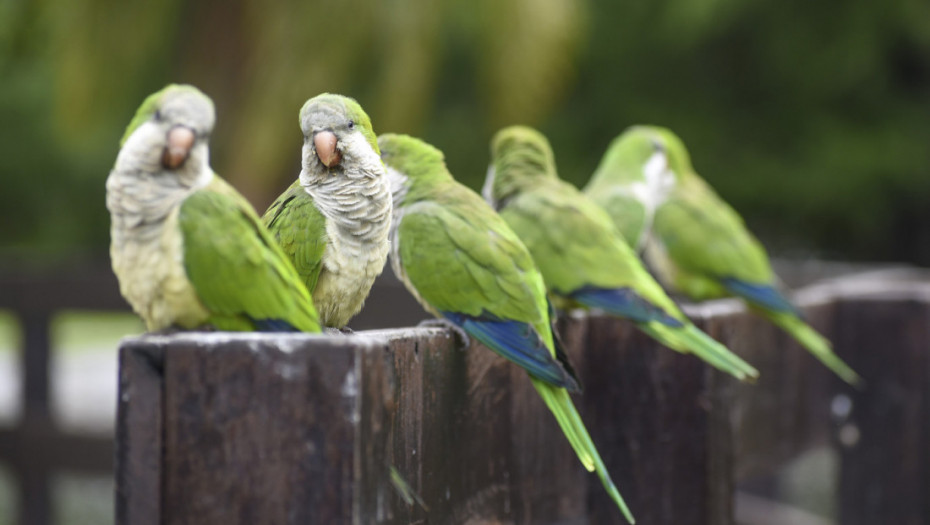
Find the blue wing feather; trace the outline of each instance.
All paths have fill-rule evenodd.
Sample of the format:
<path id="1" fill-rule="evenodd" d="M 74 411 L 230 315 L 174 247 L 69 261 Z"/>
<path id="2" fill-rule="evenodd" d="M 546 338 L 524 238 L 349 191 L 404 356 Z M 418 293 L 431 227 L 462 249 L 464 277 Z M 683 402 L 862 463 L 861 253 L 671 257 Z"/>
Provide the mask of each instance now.
<path id="1" fill-rule="evenodd" d="M 443 316 L 498 354 L 522 367 L 533 376 L 541 380 L 574 392 L 579 390 L 578 384 L 552 356 L 544 342 L 530 324 L 521 322 L 503 319 L 487 314 L 478 317 L 452 312 L 440 312 Z"/>
<path id="2" fill-rule="evenodd" d="M 282 320 L 268 319 L 264 319 L 260 320 L 256 319 L 252 319 L 257 331 L 264 332 L 299 332 L 301 331 L 287 322 Z"/>
<path id="3" fill-rule="evenodd" d="M 671 327 L 682 327 L 683 323 L 667 314 L 666 312 L 635 293 L 631 288 L 620 288 L 612 289 L 592 287 L 588 286 L 574 291 L 568 296 L 584 306 L 599 308 L 611 314 L 620 316 L 638 322 L 658 322 Z"/>
<path id="4" fill-rule="evenodd" d="M 732 278 L 723 278 L 719 281 L 728 291 L 758 306 L 779 312 L 789 312 L 801 317 L 800 311 L 776 288 L 769 284 L 760 284 L 750 283 Z"/>

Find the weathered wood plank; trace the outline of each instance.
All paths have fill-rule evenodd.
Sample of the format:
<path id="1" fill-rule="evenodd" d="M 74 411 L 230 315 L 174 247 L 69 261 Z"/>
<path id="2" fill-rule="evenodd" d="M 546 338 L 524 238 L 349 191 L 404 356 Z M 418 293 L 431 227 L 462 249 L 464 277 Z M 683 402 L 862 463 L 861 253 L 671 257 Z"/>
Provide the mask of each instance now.
<path id="1" fill-rule="evenodd" d="M 363 523 L 574 523 L 584 517 L 584 472 L 553 419 L 532 388 L 526 374 L 478 344 L 464 351 L 455 348 L 452 338 L 445 331 L 432 330 L 433 336 L 424 337 L 422 329 L 393 337 L 382 355 L 366 355 L 363 375 L 362 418 L 359 434 L 364 447 L 359 459 L 363 464 L 358 519 Z M 395 466 L 424 502 L 407 506 L 387 482 L 386 466 Z"/>
<path id="2" fill-rule="evenodd" d="M 352 513 L 354 416 L 356 380 L 355 355 L 343 340 L 318 336 L 228 336 L 222 333 L 178 338 L 164 348 L 164 492 L 163 524 L 302 523 L 325 524 L 350 522 Z"/>
<path id="3" fill-rule="evenodd" d="M 120 453 L 120 516 L 130 516 L 138 498 L 149 492 L 148 502 L 160 501 L 161 523 L 296 523 L 503 523 L 526 524 L 619 523 L 623 520 L 594 475 L 586 473 L 524 372 L 478 344 L 462 352 L 446 331 L 431 329 L 364 333 L 350 337 L 191 334 L 130 340 L 123 352 L 123 393 L 152 378 L 164 389 L 162 405 L 132 402 L 141 396 L 126 396 L 120 410 L 121 439 L 127 443 Z M 600 357 L 640 363 L 619 376 L 642 376 L 619 384 L 626 405 L 604 397 L 592 404 L 575 398 L 587 424 L 624 493 L 633 500 L 635 512 L 657 523 L 707 523 L 708 493 L 704 488 L 709 471 L 707 399 L 700 396 L 709 378 L 698 361 L 665 350 L 616 355 L 615 341 L 589 338 L 586 319 L 571 319 L 562 326 L 570 354 L 588 370 L 607 370 Z M 389 479 L 393 466 L 423 501 L 407 506 Z M 656 417 L 626 416 L 626 408 L 644 410 L 641 397 L 627 395 L 640 388 L 658 408 Z M 148 354 L 162 356 L 163 374 L 140 375 L 151 363 Z M 152 447 L 163 448 L 158 474 L 144 460 Z M 616 385 L 616 373 L 601 373 L 588 388 Z M 694 393 L 689 404 L 675 402 L 682 392 Z M 625 437 L 612 441 L 611 428 Z M 649 510 L 662 500 L 659 515 Z M 160 498 L 152 495 L 158 486 L 165 491 Z M 150 482 L 160 474 L 160 484 Z"/>
<path id="4" fill-rule="evenodd" d="M 829 444 L 831 432 L 829 409 L 831 396 L 844 388 L 840 381 L 834 381 L 831 373 L 786 333 L 763 318 L 739 308 L 728 312 L 714 312 L 712 306 L 702 319 L 711 334 L 761 371 L 757 384 L 735 384 L 734 397 L 737 401 L 731 414 L 735 427 L 735 477 L 741 480 L 767 474 L 805 450 Z M 818 299 L 801 305 L 809 323 L 828 337 L 832 336 L 833 306 Z"/>
<path id="5" fill-rule="evenodd" d="M 850 365 L 862 371 L 867 381 L 864 390 L 851 392 L 847 398 L 837 400 L 836 409 L 838 446 L 841 453 L 839 522 L 850 525 L 889 523 L 913 525 L 930 523 L 930 386 L 930 302 L 914 300 L 889 301 L 882 299 L 851 299 L 843 300 L 838 306 L 839 322 L 836 343 L 848 351 Z"/>
<path id="6" fill-rule="evenodd" d="M 157 525 L 161 523 L 162 508 L 163 426 L 163 399 L 162 376 L 163 356 L 161 347 L 143 342 L 137 342 L 129 346 L 123 346 L 120 351 L 118 412 L 116 432 L 116 523 L 120 525 Z"/>
<path id="7" fill-rule="evenodd" d="M 730 522 L 731 510 L 729 435 L 731 431 L 728 419 L 719 415 L 729 403 L 725 392 L 711 393 L 715 386 L 730 381 L 706 367 L 694 357 L 682 355 L 661 346 L 626 322 L 600 317 L 591 317 L 589 323 L 581 374 L 590 395 L 583 399 L 586 421 L 610 471 L 640 522 L 654 524 L 725 524 Z M 622 523 L 622 518 L 600 488 L 596 479 L 589 479 L 589 506 L 591 523 Z"/>
<path id="8" fill-rule="evenodd" d="M 587 523 L 586 495 L 589 490 L 603 491 L 597 477 L 584 469 L 553 416 L 537 393 L 527 375 L 523 370 L 504 361 L 504 365 L 510 376 L 510 409 L 509 422 L 509 440 L 513 455 L 513 468 L 504 475 L 509 476 L 514 523 L 521 524 L 544 523 L 566 525 Z M 588 324 L 585 319 L 571 319 L 560 324 L 562 337 L 568 354 L 577 369 L 584 357 L 583 345 Z M 590 431 L 590 422 L 584 417 L 581 395 L 572 396 L 586 426 Z M 482 418 L 483 408 L 479 407 L 474 416 Z M 613 511 L 616 516 L 621 516 L 615 505 Z M 593 490 L 588 482 L 597 484 Z M 494 389 L 490 393 L 499 395 Z"/>
<path id="9" fill-rule="evenodd" d="M 478 344 L 462 352 L 444 329 L 411 329 L 362 333 L 348 337 L 193 334 L 130 340 L 124 350 L 121 389 L 163 389 L 163 395 L 130 396 L 120 401 L 120 440 L 129 442 L 119 451 L 120 522 L 126 524 L 138 497 L 158 502 L 159 523 L 328 523 L 519 524 L 622 523 L 622 517 L 604 493 L 596 476 L 586 473 L 523 372 Z M 795 456 L 843 436 L 842 523 L 926 523 L 930 512 L 924 497 L 930 487 L 930 381 L 930 287 L 885 283 L 878 289 L 861 285 L 824 287 L 799 299 L 813 325 L 834 339 L 838 352 L 866 377 L 868 389 L 855 393 L 776 328 L 726 301 L 688 309 L 700 326 L 755 364 L 763 374 L 757 386 L 741 385 L 690 357 L 661 347 L 626 322 L 598 316 L 572 316 L 561 321 L 561 332 L 588 394 L 574 399 L 608 467 L 641 523 L 732 524 L 733 481 L 770 473 Z M 391 468 L 403 476 L 419 500 L 408 505 L 391 482 Z M 851 401 L 851 417 L 838 420 L 832 412 L 845 394 Z M 153 482 L 151 457 L 161 461 Z"/>

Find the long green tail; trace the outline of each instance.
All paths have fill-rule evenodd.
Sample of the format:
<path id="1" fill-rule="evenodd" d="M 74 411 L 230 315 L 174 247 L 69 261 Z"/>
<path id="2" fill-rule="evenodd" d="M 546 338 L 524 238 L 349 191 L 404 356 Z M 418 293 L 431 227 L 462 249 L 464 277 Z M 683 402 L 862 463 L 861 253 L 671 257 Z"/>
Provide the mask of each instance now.
<path id="1" fill-rule="evenodd" d="M 532 382 L 537 391 L 557 420 L 560 427 L 586 469 L 590 472 L 596 471 L 605 489 L 621 511 L 630 524 L 635 524 L 635 519 L 610 477 L 567 391 L 563 388 L 554 386 L 531 377 Z"/>
<path id="2" fill-rule="evenodd" d="M 833 352 L 831 343 L 800 318 L 790 313 L 758 310 L 768 319 L 787 332 L 827 367 L 846 382 L 860 388 L 863 384 L 861 377 Z"/>
<path id="3" fill-rule="evenodd" d="M 728 373 L 742 381 L 753 382 L 758 378 L 759 372 L 752 366 L 724 346 L 690 323 L 686 323 L 684 327 L 670 327 L 656 322 L 638 325 L 642 330 L 663 344 L 677 351 L 685 353 L 692 353 L 707 363 L 724 372 Z"/>

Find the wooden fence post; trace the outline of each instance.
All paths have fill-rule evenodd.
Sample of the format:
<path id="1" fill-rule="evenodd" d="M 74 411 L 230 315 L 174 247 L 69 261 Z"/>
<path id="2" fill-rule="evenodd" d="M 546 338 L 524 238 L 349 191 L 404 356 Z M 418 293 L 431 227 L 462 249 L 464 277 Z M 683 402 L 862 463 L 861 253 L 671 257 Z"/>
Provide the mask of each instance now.
<path id="1" fill-rule="evenodd" d="M 863 372 L 867 380 L 865 388 L 835 401 L 836 439 L 841 455 L 839 506 L 839 522 L 848 525 L 887 523 L 915 525 L 930 523 L 930 294 L 926 285 L 920 290 L 910 289 L 896 297 L 851 298 L 838 303 L 838 330 L 836 343 L 848 351 L 850 365 Z"/>
<path id="2" fill-rule="evenodd" d="M 348 523 L 519 524 L 623 523 L 620 512 L 608 502 L 596 477 L 585 472 L 523 371 L 477 344 L 460 351 L 448 333 L 434 328 L 369 332 L 347 337 L 252 334 L 183 334 L 129 339 L 123 345 L 118 429 L 118 524 Z M 617 341 L 603 337 L 606 332 L 631 330 L 619 320 L 598 320 L 590 334 L 586 318 L 572 318 L 563 327 L 571 356 L 590 379 L 589 389 L 607 389 L 600 395 L 576 398 L 589 430 L 637 515 L 656 524 L 715 524 L 711 508 L 729 510 L 729 490 L 708 490 L 709 483 L 728 488 L 730 471 L 710 442 L 713 435 L 727 435 L 724 418 L 715 417 L 717 379 L 694 359 L 650 346 L 617 354 Z M 390 480 L 392 467 L 404 477 L 421 501 L 408 505 Z M 628 410 L 638 410 L 633 416 L 617 416 Z"/>

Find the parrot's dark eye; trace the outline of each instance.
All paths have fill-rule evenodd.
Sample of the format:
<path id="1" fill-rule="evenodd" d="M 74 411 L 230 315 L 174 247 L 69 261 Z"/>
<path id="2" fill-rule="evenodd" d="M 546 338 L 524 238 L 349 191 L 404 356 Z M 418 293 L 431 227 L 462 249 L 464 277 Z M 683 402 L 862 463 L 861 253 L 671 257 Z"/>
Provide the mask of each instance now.
<path id="1" fill-rule="evenodd" d="M 354 129 L 355 125 L 354 121 L 353 120 L 349 120 L 347 125 L 350 130 Z"/>
<path id="2" fill-rule="evenodd" d="M 156 121 L 160 121 L 162 117 L 161 116 L 160 110 L 156 110 L 154 114 L 154 118 Z"/>

